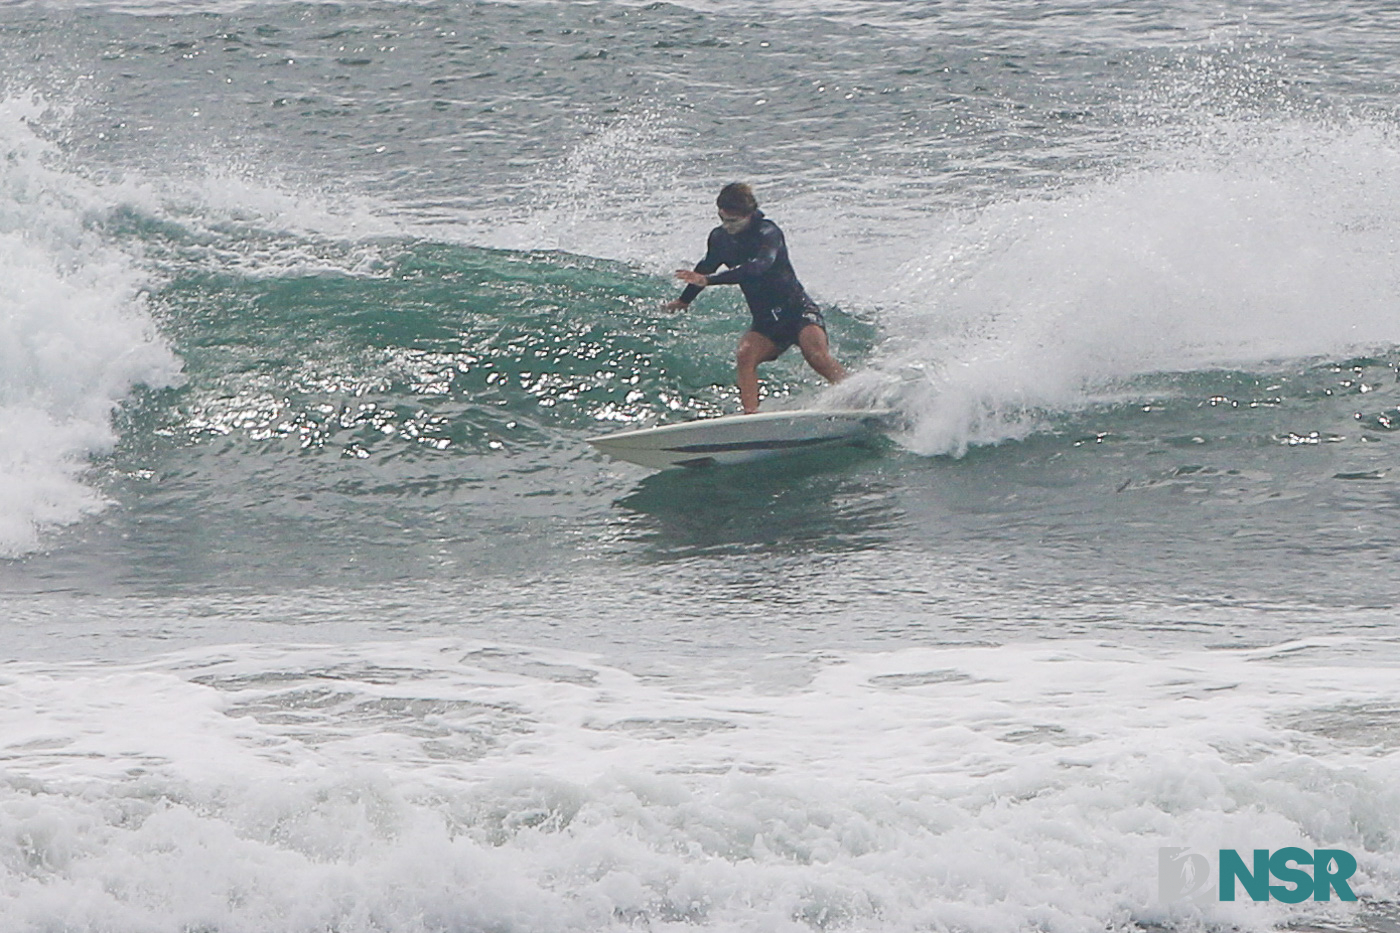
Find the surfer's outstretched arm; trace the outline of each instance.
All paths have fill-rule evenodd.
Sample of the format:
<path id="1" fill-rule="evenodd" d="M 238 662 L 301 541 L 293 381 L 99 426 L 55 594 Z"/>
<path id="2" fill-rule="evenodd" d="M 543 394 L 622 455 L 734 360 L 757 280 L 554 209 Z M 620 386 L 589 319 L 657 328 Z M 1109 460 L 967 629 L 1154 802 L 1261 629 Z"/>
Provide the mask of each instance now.
<path id="1" fill-rule="evenodd" d="M 707 245 L 707 253 L 695 266 L 693 270 L 676 270 L 675 277 L 686 282 L 687 286 L 679 297 L 667 305 L 668 309 L 677 310 L 686 308 L 708 283 L 707 277 L 721 266 L 716 240 L 719 229 L 711 232 Z"/>

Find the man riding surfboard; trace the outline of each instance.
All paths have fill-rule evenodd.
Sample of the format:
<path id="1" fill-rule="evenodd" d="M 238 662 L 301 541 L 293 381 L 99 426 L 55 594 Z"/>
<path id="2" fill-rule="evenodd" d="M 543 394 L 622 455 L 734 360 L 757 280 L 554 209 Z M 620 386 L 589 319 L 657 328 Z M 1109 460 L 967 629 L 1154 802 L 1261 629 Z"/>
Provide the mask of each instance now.
<path id="1" fill-rule="evenodd" d="M 723 187 L 716 201 L 721 224 L 709 233 L 706 256 L 691 270 L 677 270 L 674 276 L 688 284 L 680 296 L 665 307 L 669 310 L 686 309 L 702 289 L 711 285 L 739 284 L 752 314 L 752 326 L 740 339 L 736 356 L 737 378 L 743 412 L 751 415 L 759 410 L 757 365 L 776 359 L 795 343 L 810 366 L 832 384 L 845 379 L 846 371 L 830 352 L 823 316 L 795 276 L 781 230 L 759 210 L 753 191 L 748 184 L 732 183 Z M 716 272 L 722 264 L 728 271 Z"/>

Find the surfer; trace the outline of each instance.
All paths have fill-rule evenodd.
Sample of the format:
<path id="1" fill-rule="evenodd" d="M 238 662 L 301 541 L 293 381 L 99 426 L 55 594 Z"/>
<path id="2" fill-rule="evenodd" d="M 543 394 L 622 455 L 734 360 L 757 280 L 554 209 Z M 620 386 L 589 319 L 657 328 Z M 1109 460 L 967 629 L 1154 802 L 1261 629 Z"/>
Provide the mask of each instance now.
<path id="1" fill-rule="evenodd" d="M 832 384 L 845 379 L 846 371 L 830 353 L 823 315 L 795 276 L 781 230 L 760 211 L 752 189 L 745 183 L 730 183 L 722 189 L 716 201 L 721 225 L 710 231 L 705 257 L 691 270 L 678 270 L 674 276 L 688 284 L 680 296 L 665 306 L 667 310 L 685 310 L 704 287 L 712 285 L 739 284 L 752 314 L 752 327 L 741 337 L 736 354 L 737 379 L 744 414 L 756 413 L 759 409 L 757 365 L 775 360 L 795 343 L 810 366 Z M 727 271 L 716 273 L 721 265 L 728 267 Z"/>

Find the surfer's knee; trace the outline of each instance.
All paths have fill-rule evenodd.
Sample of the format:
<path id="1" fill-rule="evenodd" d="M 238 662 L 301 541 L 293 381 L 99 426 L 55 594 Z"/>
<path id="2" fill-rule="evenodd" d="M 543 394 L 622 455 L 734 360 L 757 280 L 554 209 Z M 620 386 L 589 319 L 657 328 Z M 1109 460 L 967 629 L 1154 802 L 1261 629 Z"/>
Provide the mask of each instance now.
<path id="1" fill-rule="evenodd" d="M 829 346 L 827 334 L 824 328 L 817 324 L 808 324 L 798 333 L 797 342 L 804 355 L 829 354 Z"/>
<path id="2" fill-rule="evenodd" d="M 808 325 L 799 336 L 799 347 L 805 359 L 811 367 L 830 382 L 835 383 L 842 381 L 847 375 L 844 368 L 831 353 L 825 330 L 817 325 Z"/>

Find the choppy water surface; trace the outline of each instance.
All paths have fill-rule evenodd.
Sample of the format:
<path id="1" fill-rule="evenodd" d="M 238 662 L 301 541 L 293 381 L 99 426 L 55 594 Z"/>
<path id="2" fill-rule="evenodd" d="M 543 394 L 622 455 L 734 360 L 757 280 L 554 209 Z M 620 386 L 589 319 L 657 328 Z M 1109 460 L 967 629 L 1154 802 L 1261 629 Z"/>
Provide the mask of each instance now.
<path id="1" fill-rule="evenodd" d="M 0 622 L 0 923 L 6 930 L 309 931 L 1388 929 L 1396 915 L 1395 556 L 1400 375 L 1395 13 L 1383 5 L 973 4 L 796 0 L 778 3 L 10 4 L 0 15 Z M 899 410 L 904 427 L 873 445 L 734 470 L 655 474 L 599 458 L 585 442 L 596 432 L 735 411 L 731 353 L 747 315 L 735 290 L 713 289 L 681 316 L 659 310 L 677 291 L 669 272 L 699 258 L 720 184 L 751 180 L 856 376 L 828 390 L 795 357 L 764 368 L 766 404 L 878 405 Z M 1159 904 L 1156 850 L 1289 847 L 1353 852 L 1360 904 Z"/>

